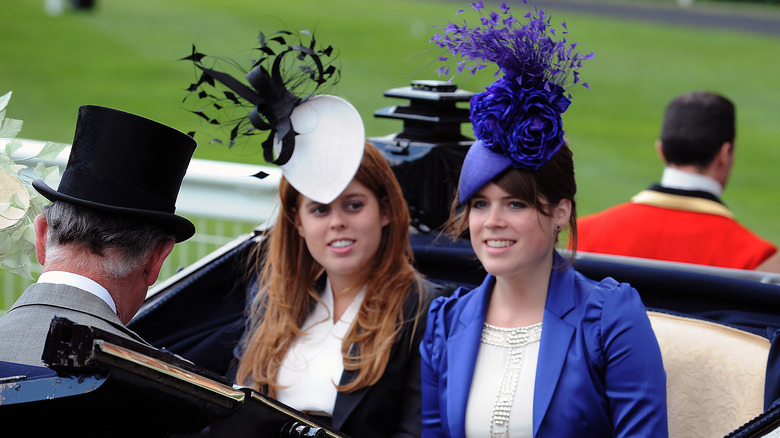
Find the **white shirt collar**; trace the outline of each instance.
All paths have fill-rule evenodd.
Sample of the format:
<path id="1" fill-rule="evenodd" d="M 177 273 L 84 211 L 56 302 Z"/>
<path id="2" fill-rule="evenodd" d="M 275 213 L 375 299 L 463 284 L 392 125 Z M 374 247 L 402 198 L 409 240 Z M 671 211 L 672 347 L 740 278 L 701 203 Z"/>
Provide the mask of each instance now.
<path id="1" fill-rule="evenodd" d="M 277 375 L 277 383 L 281 386 L 276 393 L 277 400 L 304 412 L 319 415 L 332 416 L 338 392 L 336 386 L 341 380 L 344 371 L 342 349 L 343 340 L 352 324 L 356 318 L 368 288 L 364 285 L 339 320 L 333 323 L 334 300 L 329 278 L 321 295 L 321 302 L 317 302 L 312 312 L 300 327 L 305 333 L 301 336 L 297 337 L 287 352 Z"/>
<path id="2" fill-rule="evenodd" d="M 350 325 L 357 315 L 365 297 L 367 289 L 367 285 L 364 285 L 345 311 L 339 321 L 345 323 L 347 327 Z M 333 318 L 334 307 L 335 307 L 332 287 L 331 286 L 330 279 L 328 278 L 323 292 L 321 296 L 324 305 L 331 319 Z"/>
<path id="3" fill-rule="evenodd" d="M 41 274 L 37 282 L 42 283 L 62 284 L 67 285 L 81 289 L 91 293 L 106 302 L 112 310 L 116 313 L 116 306 L 114 300 L 105 288 L 93 280 L 84 276 L 70 272 L 60 271 L 48 271 Z"/>
<path id="4" fill-rule="evenodd" d="M 663 173 L 661 183 L 662 186 L 675 189 L 704 191 L 712 194 L 719 198 L 722 196 L 723 189 L 722 185 L 714 179 L 700 174 L 695 174 L 686 172 L 666 166 Z"/>

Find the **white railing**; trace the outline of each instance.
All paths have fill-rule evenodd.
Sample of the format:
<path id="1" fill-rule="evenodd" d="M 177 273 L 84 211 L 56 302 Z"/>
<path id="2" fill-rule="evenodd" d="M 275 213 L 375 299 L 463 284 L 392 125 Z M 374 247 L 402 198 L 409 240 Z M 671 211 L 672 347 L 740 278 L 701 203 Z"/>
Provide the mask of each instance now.
<path id="1" fill-rule="evenodd" d="M 275 167 L 193 159 L 185 176 L 177 202 L 177 214 L 192 220 L 196 227 L 196 234 L 190 239 L 179 244 L 164 264 L 160 277 L 161 281 L 225 244 L 238 235 L 247 233 L 259 225 L 264 223 L 273 215 L 278 185 L 282 173 Z M 0 270 L 0 282 L 4 291 L 0 295 L 0 314 L 9 308 L 31 281 Z M 29 158 L 35 156 L 46 142 L 32 140 L 21 140 L 24 145 L 11 156 L 17 163 L 26 165 L 25 178 L 35 178 L 31 170 L 40 160 Z M 49 166 L 58 164 L 61 173 L 65 169 L 70 149 L 66 149 L 53 160 L 44 163 Z M 262 180 L 251 176 L 262 170 L 270 175 Z M 34 277 L 40 272 L 40 265 L 33 263 Z M 57 186 L 58 180 L 47 181 L 53 187 Z M 6 144 L 0 138 L 0 144 Z"/>

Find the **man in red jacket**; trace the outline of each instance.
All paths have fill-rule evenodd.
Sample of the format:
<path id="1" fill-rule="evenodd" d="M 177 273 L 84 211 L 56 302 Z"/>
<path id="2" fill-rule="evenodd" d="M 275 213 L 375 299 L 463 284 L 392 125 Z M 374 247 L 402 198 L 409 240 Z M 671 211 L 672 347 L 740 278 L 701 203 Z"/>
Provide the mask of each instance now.
<path id="1" fill-rule="evenodd" d="M 720 200 L 734 160 L 735 138 L 735 109 L 733 103 L 723 96 L 710 92 L 696 91 L 681 95 L 672 100 L 666 109 L 660 139 L 656 144 L 657 152 L 666 165 L 660 184 L 655 184 L 633 197 L 629 202 L 612 207 L 599 213 L 581 218 L 578 222 L 578 251 L 602 253 L 741 269 L 780 270 L 780 256 L 775 245 L 757 236 L 735 220 L 734 215 Z"/>

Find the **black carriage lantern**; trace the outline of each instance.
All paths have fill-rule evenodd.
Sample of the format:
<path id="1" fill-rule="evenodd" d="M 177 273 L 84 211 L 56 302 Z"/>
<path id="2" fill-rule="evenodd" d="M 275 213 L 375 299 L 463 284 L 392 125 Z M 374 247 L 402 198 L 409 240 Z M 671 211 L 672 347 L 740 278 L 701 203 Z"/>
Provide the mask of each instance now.
<path id="1" fill-rule="evenodd" d="M 462 89 L 451 83 L 432 80 L 412 81 L 411 86 L 389 89 L 383 95 L 387 97 L 409 99 L 410 103 L 406 106 L 391 106 L 374 111 L 375 117 L 403 120 L 403 131 L 382 137 L 368 137 L 370 141 L 383 153 L 398 179 L 409 207 L 412 224 L 419 232 L 427 233 L 440 227 L 447 220 L 457 187 L 461 164 L 473 139 L 461 134 L 461 124 L 469 121 L 469 107 L 458 107 L 458 102 L 468 102 L 473 93 Z"/>

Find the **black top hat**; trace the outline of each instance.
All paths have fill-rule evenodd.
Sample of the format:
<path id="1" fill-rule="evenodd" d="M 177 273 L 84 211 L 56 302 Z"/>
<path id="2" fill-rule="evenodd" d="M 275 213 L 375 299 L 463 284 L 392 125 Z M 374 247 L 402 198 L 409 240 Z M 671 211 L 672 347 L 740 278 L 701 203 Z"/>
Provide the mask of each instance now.
<path id="1" fill-rule="evenodd" d="M 74 139 L 68 162 L 57 190 L 52 189 L 41 180 L 34 181 L 33 186 L 50 201 L 61 201 L 109 213 L 115 213 L 143 220 L 156 225 L 173 234 L 177 243 L 192 237 L 195 231 L 194 225 L 188 220 L 174 214 L 177 195 L 196 145 L 194 139 L 177 130 L 139 116 L 105 107 L 86 105 L 79 108 L 78 117 Z"/>

